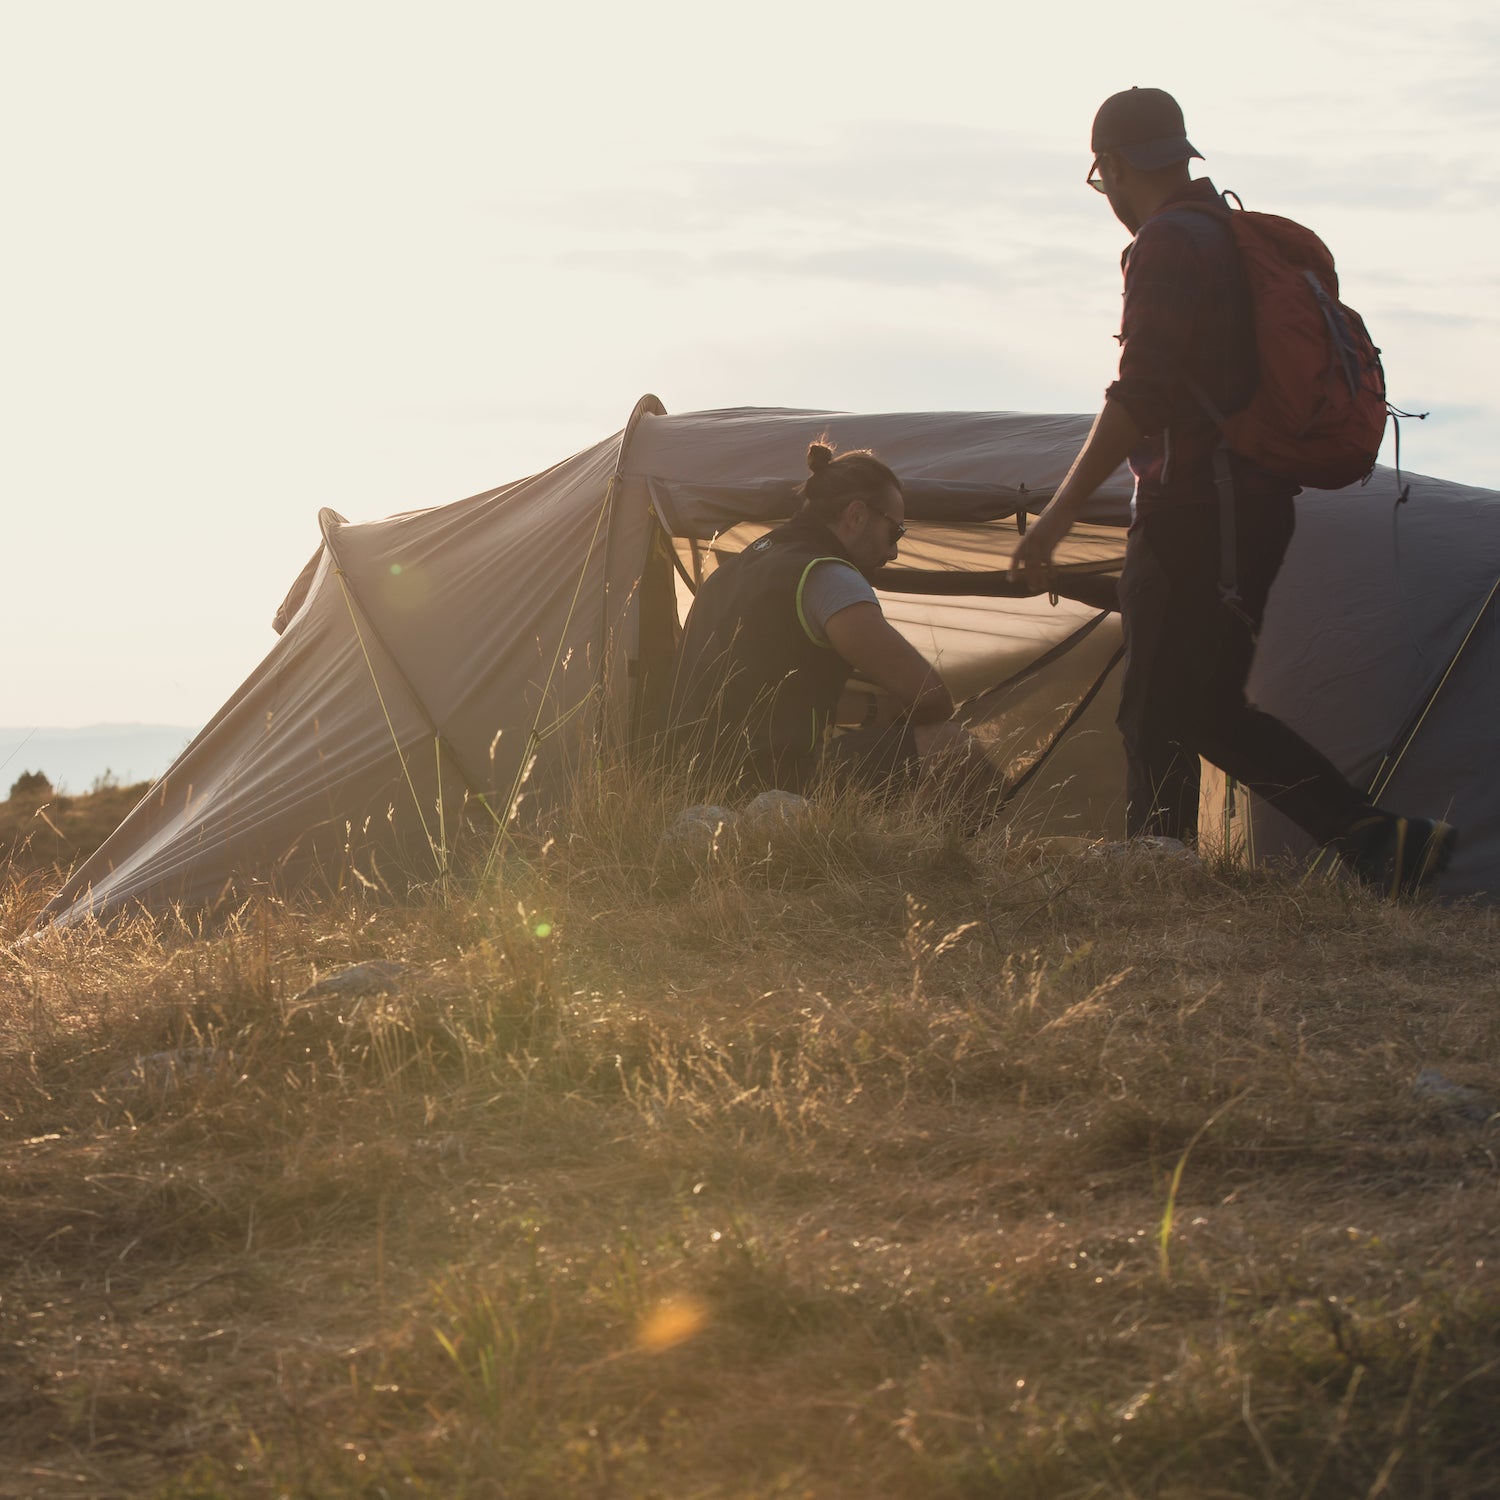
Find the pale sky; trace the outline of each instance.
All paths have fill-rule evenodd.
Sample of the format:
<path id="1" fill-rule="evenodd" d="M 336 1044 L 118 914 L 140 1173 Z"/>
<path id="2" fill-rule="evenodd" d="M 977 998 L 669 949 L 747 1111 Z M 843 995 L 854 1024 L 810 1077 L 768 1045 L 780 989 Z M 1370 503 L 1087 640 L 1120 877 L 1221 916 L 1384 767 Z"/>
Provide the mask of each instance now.
<path id="1" fill-rule="evenodd" d="M 1085 182 L 1091 114 L 1106 94 L 1135 83 L 1174 91 L 1216 184 L 1311 225 L 1335 250 L 1345 290 L 1382 347 L 1393 401 L 1433 417 L 1403 428 L 1403 461 L 1418 471 L 1500 488 L 1500 89 L 1500 19 L 1475 0 L 1219 6 L 1145 2 L 704 5 L 251 4 L 5 0 L 0 118 L 7 142 L 2 477 L 9 567 L 0 607 L 5 725 L 205 721 L 272 645 L 271 614 L 316 543 L 319 506 L 358 520 L 449 501 L 527 475 L 615 432 L 648 389 L 674 411 L 746 404 L 856 410 L 1094 411 L 1113 372 L 1123 231 Z"/>

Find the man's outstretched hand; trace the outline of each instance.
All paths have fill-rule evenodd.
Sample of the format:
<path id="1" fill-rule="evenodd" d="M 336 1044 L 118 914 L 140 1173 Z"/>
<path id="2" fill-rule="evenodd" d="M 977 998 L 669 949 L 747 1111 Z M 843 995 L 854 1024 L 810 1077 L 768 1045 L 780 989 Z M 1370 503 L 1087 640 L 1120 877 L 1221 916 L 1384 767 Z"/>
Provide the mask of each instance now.
<path id="1" fill-rule="evenodd" d="M 1019 539 L 1012 553 L 1008 575 L 1010 582 L 1023 584 L 1033 593 L 1045 592 L 1051 588 L 1052 560 L 1056 548 L 1071 528 L 1071 519 L 1050 505 L 1031 520 L 1026 532 Z"/>
<path id="2" fill-rule="evenodd" d="M 1048 505 L 1033 519 L 1013 551 L 1008 576 L 1012 583 L 1022 583 L 1034 593 L 1052 590 L 1052 557 L 1057 547 L 1070 530 L 1089 498 L 1126 458 L 1142 435 L 1126 408 L 1117 401 L 1107 400 L 1094 422 L 1086 441 Z"/>

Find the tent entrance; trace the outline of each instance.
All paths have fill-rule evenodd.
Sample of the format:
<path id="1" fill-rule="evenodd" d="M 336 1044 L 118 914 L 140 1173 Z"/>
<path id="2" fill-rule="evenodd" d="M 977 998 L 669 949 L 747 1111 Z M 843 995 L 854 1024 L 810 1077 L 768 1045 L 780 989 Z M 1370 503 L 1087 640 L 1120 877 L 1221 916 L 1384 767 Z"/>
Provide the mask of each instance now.
<path id="1" fill-rule="evenodd" d="M 1122 652 L 1114 586 L 1124 537 L 1108 527 L 1090 542 L 1097 555 L 1078 562 L 1064 584 L 1075 597 L 1028 595 L 1008 582 L 996 536 L 1010 530 L 1003 521 L 982 524 L 912 522 L 901 567 L 884 570 L 874 580 L 887 617 L 940 671 L 960 708 L 960 718 L 1017 780 L 1015 812 L 1028 826 L 1051 832 L 1115 832 L 1123 826 L 1123 770 L 1109 684 L 1116 676 Z M 769 522 L 742 522 L 710 540 L 668 535 L 661 526 L 643 579 L 640 725 L 661 724 L 644 710 L 664 715 L 670 678 L 645 646 L 649 620 L 658 652 L 668 647 L 660 598 L 669 585 L 673 603 L 671 639 L 674 647 L 695 592 L 723 558 L 738 552 L 772 528 Z"/>

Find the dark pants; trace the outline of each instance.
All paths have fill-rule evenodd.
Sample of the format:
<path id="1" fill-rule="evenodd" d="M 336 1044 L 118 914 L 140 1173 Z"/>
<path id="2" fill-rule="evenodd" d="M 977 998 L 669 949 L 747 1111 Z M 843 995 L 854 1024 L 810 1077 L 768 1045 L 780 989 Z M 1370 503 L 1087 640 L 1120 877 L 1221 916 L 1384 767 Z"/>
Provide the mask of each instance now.
<path id="1" fill-rule="evenodd" d="M 1219 524 L 1216 504 L 1188 505 L 1146 516 L 1130 534 L 1119 590 L 1126 654 L 1118 720 L 1127 756 L 1127 829 L 1130 835 L 1159 834 L 1191 842 L 1197 834 L 1200 754 L 1323 843 L 1339 834 L 1368 803 L 1329 761 L 1285 724 L 1247 703 L 1245 688 L 1268 595 L 1293 532 L 1293 502 L 1258 499 L 1239 506 L 1237 569 L 1243 619 L 1219 598 Z"/>

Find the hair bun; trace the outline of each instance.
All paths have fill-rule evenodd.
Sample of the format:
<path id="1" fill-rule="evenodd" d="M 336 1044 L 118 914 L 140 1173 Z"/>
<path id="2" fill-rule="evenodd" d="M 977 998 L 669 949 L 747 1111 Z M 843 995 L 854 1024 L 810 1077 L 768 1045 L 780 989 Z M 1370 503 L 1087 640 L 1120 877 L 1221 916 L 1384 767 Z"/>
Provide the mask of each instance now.
<path id="1" fill-rule="evenodd" d="M 815 442 L 808 447 L 807 454 L 807 461 L 810 472 L 814 474 L 818 474 L 829 466 L 833 459 L 833 449 L 825 443 Z"/>

